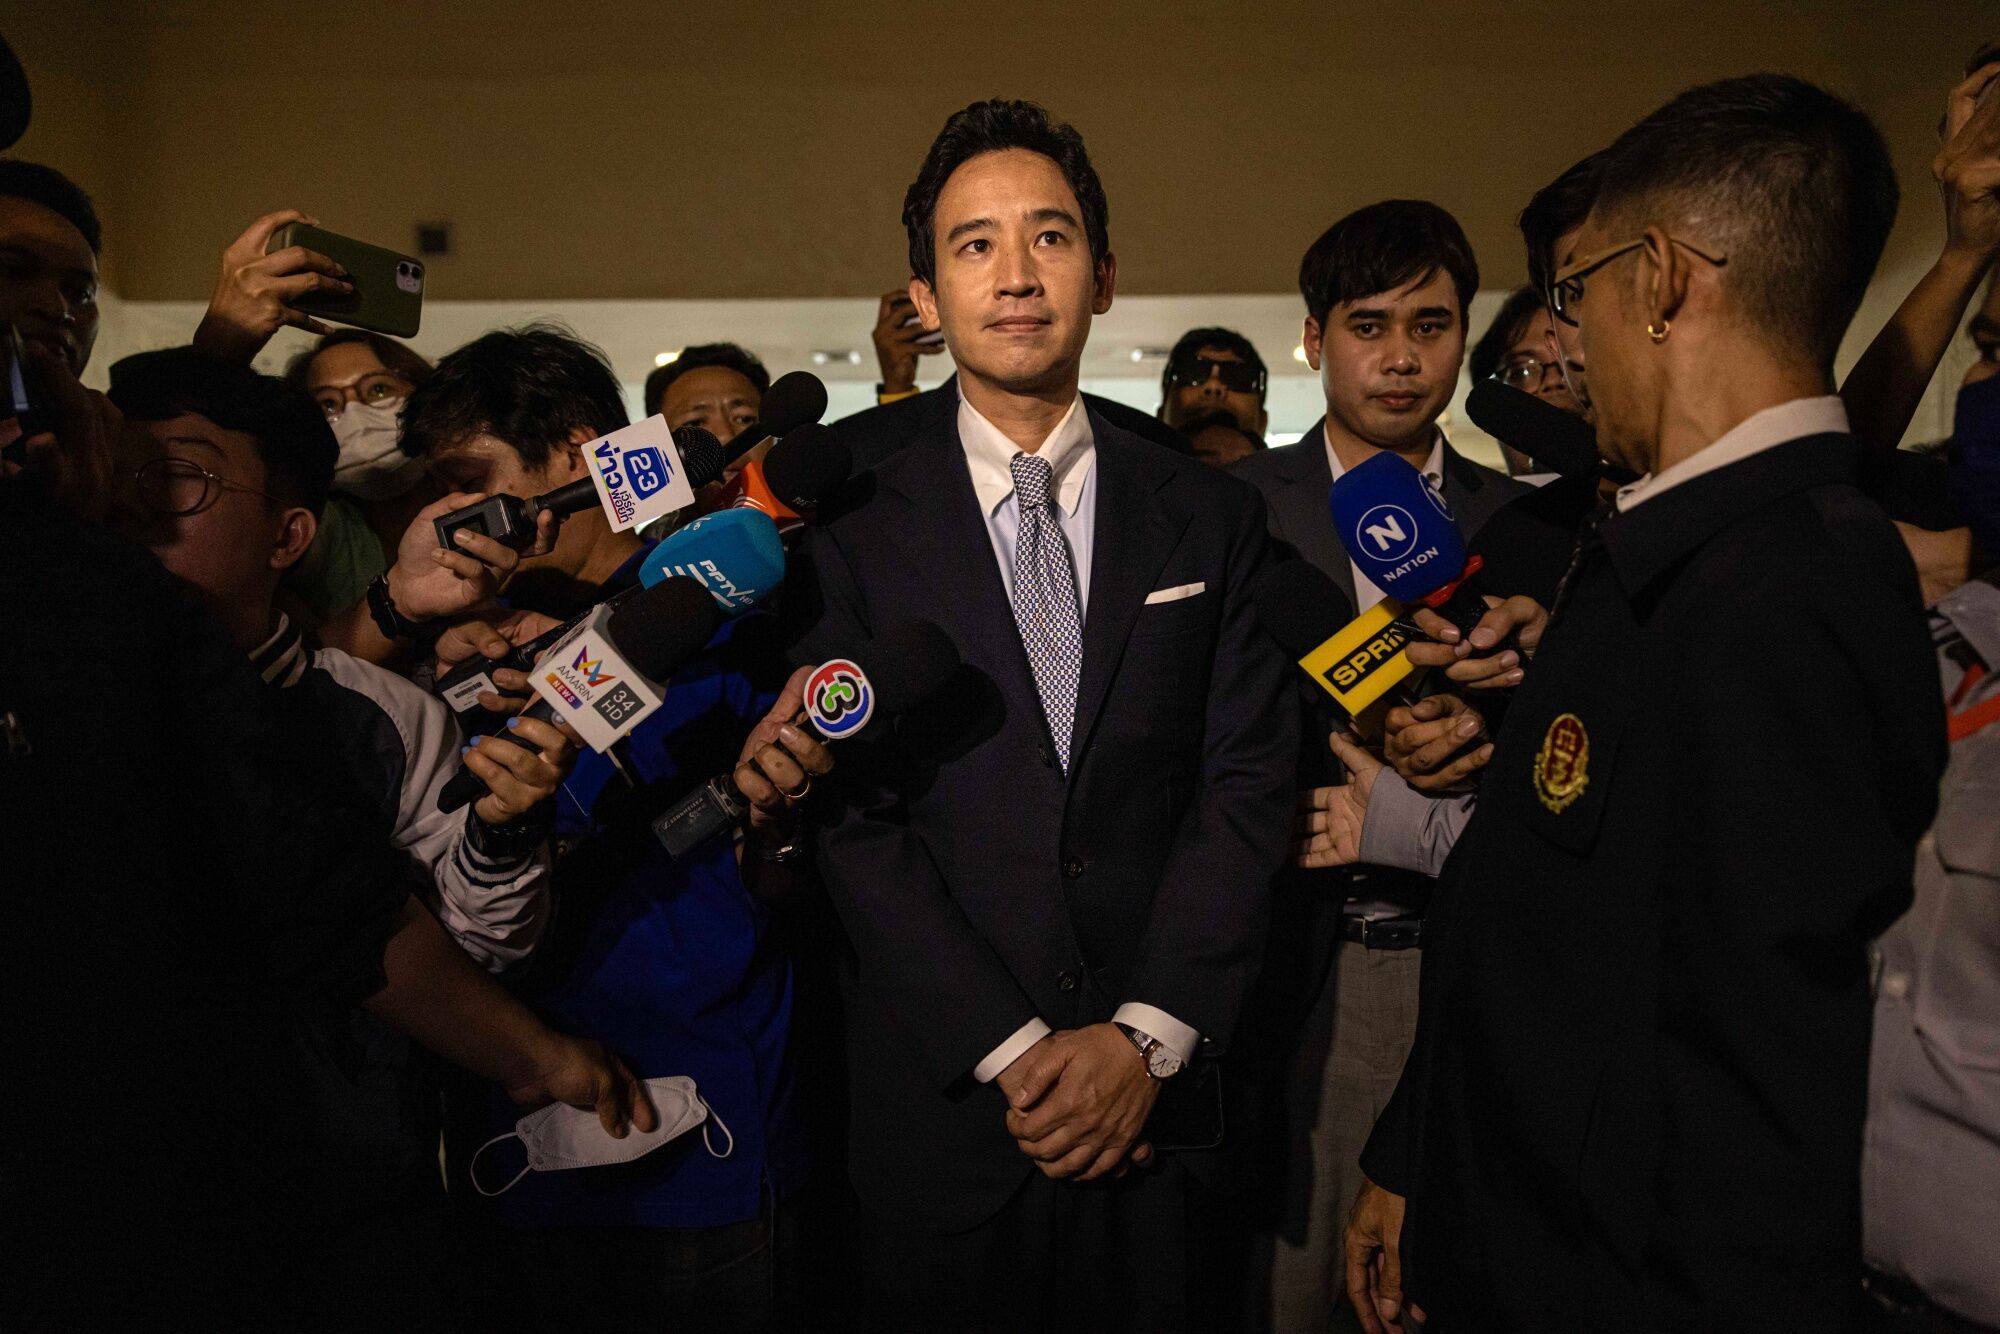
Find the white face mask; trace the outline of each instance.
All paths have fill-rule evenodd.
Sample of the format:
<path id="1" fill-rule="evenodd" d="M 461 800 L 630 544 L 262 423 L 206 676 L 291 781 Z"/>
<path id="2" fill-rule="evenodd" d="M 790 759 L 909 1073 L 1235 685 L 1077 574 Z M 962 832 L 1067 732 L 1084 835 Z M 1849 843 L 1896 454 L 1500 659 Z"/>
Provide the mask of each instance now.
<path id="1" fill-rule="evenodd" d="M 622 1140 L 608 1135 L 594 1111 L 559 1103 L 538 1110 L 519 1120 L 515 1131 L 494 1137 L 476 1151 L 468 1169 L 475 1186 L 483 1195 L 496 1196 L 512 1188 L 529 1171 L 553 1171 L 616 1164 L 634 1160 L 701 1125 L 704 1145 L 713 1157 L 727 1158 L 733 1150 L 733 1137 L 726 1126 L 697 1094 L 694 1081 L 684 1075 L 644 1080 L 660 1122 L 653 1131 L 643 1133 L 633 1126 Z M 512 1179 L 498 1189 L 489 1190 L 477 1179 L 477 1162 L 489 1147 L 518 1137 L 526 1148 L 527 1162 Z M 722 1133 L 727 1147 L 717 1153 L 709 1136 L 710 1124 Z"/>
<path id="2" fill-rule="evenodd" d="M 404 400 L 394 399 L 372 404 L 348 402 L 330 424 L 340 447 L 334 477 L 334 488 L 365 499 L 386 499 L 405 493 L 421 479 L 424 471 L 422 461 L 408 457 L 398 447 L 400 432 L 397 417 Z"/>

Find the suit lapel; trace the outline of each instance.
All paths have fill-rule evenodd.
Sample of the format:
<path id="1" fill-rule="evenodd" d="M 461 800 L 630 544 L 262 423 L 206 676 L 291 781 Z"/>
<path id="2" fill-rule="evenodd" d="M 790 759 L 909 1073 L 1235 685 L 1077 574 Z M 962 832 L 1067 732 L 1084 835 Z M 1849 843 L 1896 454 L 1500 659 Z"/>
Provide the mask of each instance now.
<path id="1" fill-rule="evenodd" d="M 1083 636 L 1083 655 L 1071 754 L 1081 755 L 1099 715 L 1135 620 L 1189 519 L 1161 504 L 1156 492 L 1170 474 L 1147 467 L 1146 448 L 1113 429 L 1093 412 L 1090 421 L 1096 444 L 1097 490 L 1091 577 Z"/>
<path id="2" fill-rule="evenodd" d="M 1352 603 L 1354 592 L 1351 561 L 1333 526 L 1328 501 L 1332 480 L 1321 423 L 1317 423 L 1302 435 L 1294 448 L 1292 476 L 1270 501 L 1285 535 L 1303 558 L 1331 578 Z"/>

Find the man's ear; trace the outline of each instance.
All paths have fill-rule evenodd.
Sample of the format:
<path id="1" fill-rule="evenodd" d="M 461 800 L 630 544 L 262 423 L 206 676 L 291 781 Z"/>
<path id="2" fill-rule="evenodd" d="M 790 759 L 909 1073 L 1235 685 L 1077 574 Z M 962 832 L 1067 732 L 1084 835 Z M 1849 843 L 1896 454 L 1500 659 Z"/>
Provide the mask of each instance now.
<path id="1" fill-rule="evenodd" d="M 598 438 L 598 434 L 586 426 L 579 426 L 572 429 L 568 440 L 557 446 L 550 459 L 563 481 L 574 480 L 588 475 L 588 462 L 583 453 L 583 446 Z"/>
<path id="2" fill-rule="evenodd" d="M 1644 253 L 1649 263 L 1642 266 L 1643 278 L 1641 310 L 1649 322 L 1648 329 L 1667 329 L 1672 319 L 1678 315 L 1686 301 L 1691 273 L 1686 258 L 1661 228 L 1649 226 L 1644 233 L 1646 244 Z"/>
<path id="3" fill-rule="evenodd" d="M 290 569 L 302 559 L 312 544 L 317 532 L 317 520 L 310 510 L 303 507 L 292 507 L 281 511 L 278 533 L 270 554 L 270 568 L 281 572 Z"/>
<path id="4" fill-rule="evenodd" d="M 942 329 L 933 285 L 922 278 L 912 275 L 908 287 L 909 295 L 923 323 L 924 328 L 928 330 Z"/>
<path id="5" fill-rule="evenodd" d="M 1092 310 L 1094 315 L 1104 315 L 1111 307 L 1115 291 L 1117 266 L 1115 254 L 1108 252 L 1096 263 Z"/>
<path id="6" fill-rule="evenodd" d="M 1267 435 L 1268 419 L 1268 412 L 1261 405 L 1257 415 L 1256 432 L 1260 438 Z"/>
<path id="7" fill-rule="evenodd" d="M 1304 320 L 1302 341 L 1307 363 L 1316 373 L 1320 368 L 1322 346 L 1321 342 L 1322 330 L 1317 319 L 1309 315 Z"/>

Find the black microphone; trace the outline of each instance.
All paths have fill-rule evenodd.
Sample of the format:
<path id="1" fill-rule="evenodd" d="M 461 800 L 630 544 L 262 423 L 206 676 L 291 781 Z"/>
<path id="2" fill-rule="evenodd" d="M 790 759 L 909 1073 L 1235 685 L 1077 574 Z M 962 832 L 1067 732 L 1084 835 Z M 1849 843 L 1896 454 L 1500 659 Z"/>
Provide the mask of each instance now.
<path id="1" fill-rule="evenodd" d="M 828 408 L 827 387 L 810 372 L 794 371 L 779 377 L 760 397 L 759 420 L 750 424 L 721 447 L 724 470 L 769 438 L 786 436 L 804 425 L 819 423 Z"/>
<path id="2" fill-rule="evenodd" d="M 793 720 L 793 726 L 810 726 L 828 742 L 882 731 L 907 709 L 937 694 L 960 668 L 961 657 L 950 639 L 934 622 L 918 619 L 857 646 L 851 654 L 831 657 L 814 669 L 805 686 L 804 707 Z M 749 810 L 734 782 L 733 772 L 712 778 L 666 811 L 653 824 L 654 833 L 669 854 L 679 859 L 737 824 Z"/>
<path id="3" fill-rule="evenodd" d="M 1563 476 L 1602 474 L 1621 485 L 1636 479 L 1635 474 L 1604 461 L 1598 453 L 1594 428 L 1580 416 L 1550 404 L 1534 394 L 1489 378 L 1475 383 L 1466 400 L 1466 412 L 1477 426 L 1504 444 L 1525 454 L 1548 470 Z"/>
<path id="4" fill-rule="evenodd" d="M 1263 627 L 1314 683 L 1326 691 L 1350 722 L 1418 672 L 1404 651 L 1415 628 L 1398 614 L 1398 604 L 1389 597 L 1357 616 L 1351 600 L 1323 571 L 1296 557 L 1268 567 L 1253 586 L 1252 599 Z"/>
<path id="5" fill-rule="evenodd" d="M 597 608 L 544 655 L 535 668 L 538 699 L 525 714 L 546 721 L 560 715 L 599 752 L 633 729 L 659 705 L 656 683 L 666 681 L 705 646 L 726 617 L 722 609 L 700 582 L 675 576 Z M 460 808 L 486 791 L 484 780 L 464 766 L 441 789 L 437 808 L 448 812 Z"/>
<path id="6" fill-rule="evenodd" d="M 587 476 L 536 497 L 524 498 L 499 492 L 433 520 L 439 543 L 445 550 L 457 550 L 452 536 L 463 527 L 518 550 L 524 550 L 535 542 L 538 514 L 547 509 L 559 521 L 599 503 L 595 482 Z M 697 490 L 720 477 L 726 468 L 722 447 L 707 429 L 687 425 L 673 431 L 674 442 L 690 486 Z"/>
<path id="7" fill-rule="evenodd" d="M 747 507 L 761 511 L 782 527 L 796 523 L 846 483 L 852 471 L 852 450 L 830 427 L 810 422 L 781 437 L 763 460 L 746 465 L 712 498 L 709 509 Z"/>

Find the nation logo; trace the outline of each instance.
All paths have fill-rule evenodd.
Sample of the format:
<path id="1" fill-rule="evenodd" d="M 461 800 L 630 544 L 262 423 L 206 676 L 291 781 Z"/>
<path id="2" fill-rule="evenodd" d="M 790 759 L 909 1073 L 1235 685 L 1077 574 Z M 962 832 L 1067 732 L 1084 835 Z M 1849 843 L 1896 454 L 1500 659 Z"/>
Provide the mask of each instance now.
<path id="1" fill-rule="evenodd" d="M 1563 713 L 1551 722 L 1536 757 L 1533 778 L 1536 796 L 1550 812 L 1561 813 L 1581 795 L 1588 783 L 1589 737 L 1582 721 L 1574 713 Z"/>
<path id="2" fill-rule="evenodd" d="M 851 735 L 865 726 L 871 717 L 875 703 L 875 693 L 866 675 L 859 666 L 849 660 L 834 659 L 821 664 L 806 681 L 804 699 L 809 719 L 825 738 L 836 739 Z"/>

